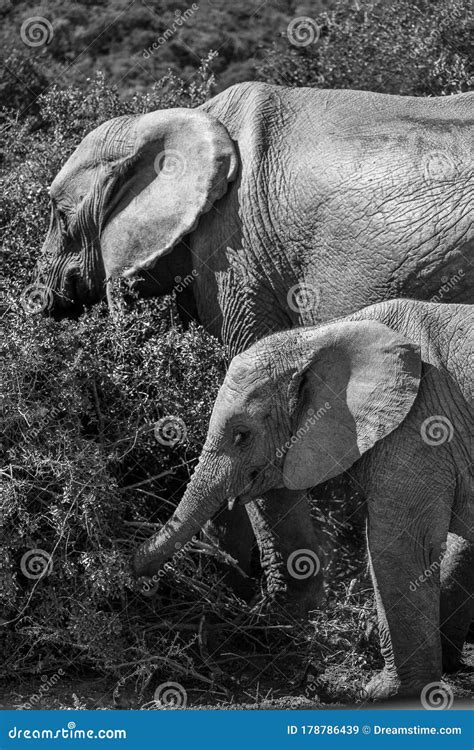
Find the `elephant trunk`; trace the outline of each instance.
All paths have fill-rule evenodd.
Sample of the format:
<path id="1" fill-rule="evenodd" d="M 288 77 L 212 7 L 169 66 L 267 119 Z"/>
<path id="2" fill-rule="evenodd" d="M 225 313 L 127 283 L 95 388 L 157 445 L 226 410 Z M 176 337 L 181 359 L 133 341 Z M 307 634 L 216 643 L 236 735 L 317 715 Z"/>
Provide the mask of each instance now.
<path id="1" fill-rule="evenodd" d="M 197 533 L 219 509 L 223 503 L 226 496 L 223 482 L 214 479 L 211 489 L 207 477 L 217 477 L 219 473 L 215 473 L 214 467 L 210 473 L 201 459 L 181 501 L 172 516 L 159 532 L 141 545 L 135 555 L 134 562 L 134 571 L 137 576 L 152 576 L 162 567 L 164 563 Z"/>

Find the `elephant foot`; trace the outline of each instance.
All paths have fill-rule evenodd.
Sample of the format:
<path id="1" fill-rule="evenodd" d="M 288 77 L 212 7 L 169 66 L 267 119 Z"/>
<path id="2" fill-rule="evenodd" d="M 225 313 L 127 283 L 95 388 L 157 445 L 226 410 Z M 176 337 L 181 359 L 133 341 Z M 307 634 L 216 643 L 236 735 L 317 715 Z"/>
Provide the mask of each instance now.
<path id="1" fill-rule="evenodd" d="M 386 700 L 399 695 L 400 687 L 401 684 L 399 679 L 389 674 L 386 670 L 382 670 L 382 671 L 374 675 L 364 688 L 364 697 L 372 701 L 379 701 Z"/>
<path id="2" fill-rule="evenodd" d="M 429 704 L 437 699 L 434 691 L 438 691 L 443 696 L 443 686 L 440 680 L 440 676 L 428 676 L 424 678 L 409 682 L 403 682 L 400 678 L 384 669 L 380 672 L 374 675 L 364 689 L 364 696 L 372 701 L 381 701 L 388 700 L 395 697 L 400 699 L 409 698 L 421 701 L 421 705 L 425 707 L 425 703 Z M 446 688 L 445 693 L 449 698 L 449 688 Z"/>

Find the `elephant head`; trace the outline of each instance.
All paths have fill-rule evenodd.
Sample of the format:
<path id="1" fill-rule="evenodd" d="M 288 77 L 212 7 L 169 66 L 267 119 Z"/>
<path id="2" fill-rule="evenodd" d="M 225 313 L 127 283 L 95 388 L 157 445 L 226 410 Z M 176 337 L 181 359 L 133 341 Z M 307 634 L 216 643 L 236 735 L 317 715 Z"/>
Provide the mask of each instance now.
<path id="1" fill-rule="evenodd" d="M 197 468 L 176 511 L 160 532 L 140 547 L 135 558 L 135 570 L 138 575 L 153 575 L 175 551 L 177 543 L 183 544 L 215 514 L 225 502 L 244 504 L 282 486 L 292 490 L 312 487 L 345 471 L 378 441 L 397 428 L 409 412 L 416 397 L 420 378 L 421 360 L 416 346 L 381 323 L 368 320 L 356 321 L 343 320 L 328 325 L 282 332 L 264 339 L 233 359 L 214 406 L 207 437 Z"/>
<path id="2" fill-rule="evenodd" d="M 50 188 L 51 220 L 39 267 L 39 280 L 51 292 L 53 313 L 66 314 L 105 297 L 105 282 L 112 277 L 142 275 L 144 296 L 172 291 L 174 273 L 168 271 L 166 262 L 159 264 L 197 224 L 200 216 L 211 209 L 214 203 L 226 192 L 229 182 L 235 178 L 238 164 L 235 148 L 225 127 L 215 118 L 199 110 L 173 109 L 136 116 L 124 116 L 107 121 L 86 136 L 55 178 Z"/>

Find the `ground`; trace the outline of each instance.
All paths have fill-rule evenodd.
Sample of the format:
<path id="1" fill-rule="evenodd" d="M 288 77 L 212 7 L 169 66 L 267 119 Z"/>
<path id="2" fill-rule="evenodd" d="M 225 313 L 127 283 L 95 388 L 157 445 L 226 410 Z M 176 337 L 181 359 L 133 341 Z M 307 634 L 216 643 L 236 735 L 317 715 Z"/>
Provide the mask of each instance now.
<path id="1" fill-rule="evenodd" d="M 247 673 L 247 679 L 252 687 L 246 690 L 244 677 L 236 686 L 214 684 L 206 687 L 192 679 L 182 678 L 182 683 L 186 684 L 187 708 L 232 710 L 237 709 L 286 709 L 290 710 L 362 707 L 370 707 L 356 694 L 369 675 L 334 667 L 318 675 L 313 683 L 308 678 L 307 669 L 295 674 L 295 661 L 287 656 L 288 679 L 285 683 L 281 678 L 279 685 L 263 677 L 258 683 L 251 683 L 251 676 Z M 84 676 L 73 678 L 66 676 L 50 688 L 31 708 L 46 709 L 115 709 L 119 710 L 164 708 L 153 700 L 155 684 L 159 684 L 164 675 L 157 673 L 142 695 L 132 685 L 120 686 L 117 680 L 102 677 Z M 445 675 L 443 679 L 449 692 L 454 696 L 453 708 L 469 709 L 473 707 L 472 683 L 474 671 L 474 642 L 465 646 L 464 668 L 454 675 Z M 44 682 L 40 679 L 28 679 L 4 682 L 0 686 L 0 709 L 21 709 L 30 706 L 31 696 L 38 694 Z M 393 701 L 377 705 L 382 708 L 421 708 L 419 701 L 406 702 Z"/>

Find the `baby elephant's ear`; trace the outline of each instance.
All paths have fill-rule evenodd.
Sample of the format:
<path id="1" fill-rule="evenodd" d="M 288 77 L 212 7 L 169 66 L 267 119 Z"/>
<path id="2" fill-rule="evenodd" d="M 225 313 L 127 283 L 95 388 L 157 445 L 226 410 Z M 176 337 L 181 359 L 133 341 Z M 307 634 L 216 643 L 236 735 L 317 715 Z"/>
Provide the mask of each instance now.
<path id="1" fill-rule="evenodd" d="M 399 334 L 377 321 L 365 320 L 360 322 L 342 321 L 298 334 L 302 337 L 302 359 L 289 388 L 289 407 L 293 420 L 293 437 L 284 461 L 283 476 L 285 486 L 291 489 L 309 488 L 340 474 L 348 468 L 378 441 L 398 427 L 410 410 L 417 394 L 420 380 L 421 360 L 418 347 Z"/>

